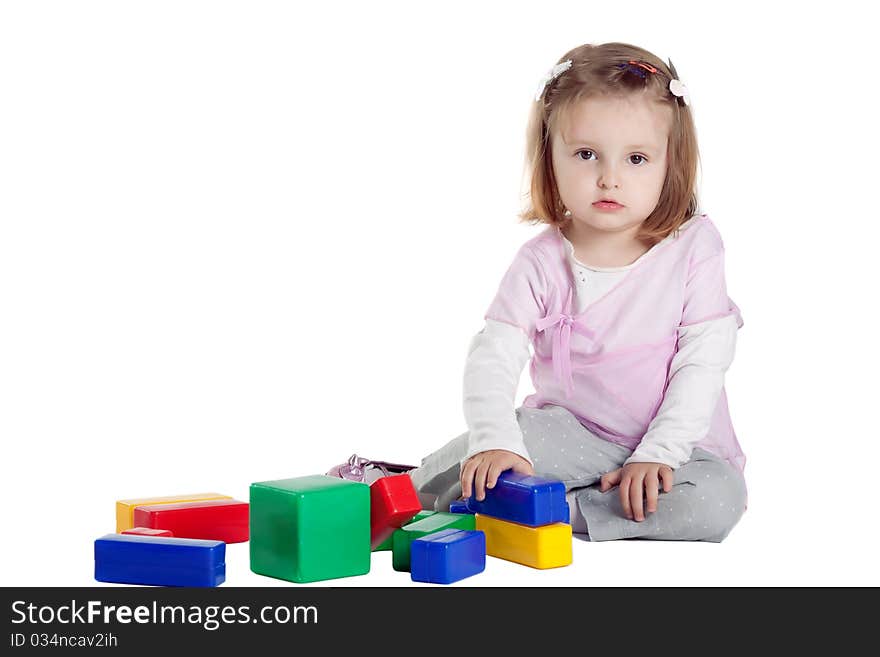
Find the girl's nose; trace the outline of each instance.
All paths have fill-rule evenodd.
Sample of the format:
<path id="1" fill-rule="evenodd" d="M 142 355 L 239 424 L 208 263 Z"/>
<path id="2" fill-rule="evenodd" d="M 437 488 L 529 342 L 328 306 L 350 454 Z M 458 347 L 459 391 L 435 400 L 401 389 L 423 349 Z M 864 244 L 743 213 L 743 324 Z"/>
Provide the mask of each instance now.
<path id="1" fill-rule="evenodd" d="M 606 188 L 617 187 L 619 183 L 617 170 L 609 167 L 602 170 L 602 171 L 598 180 L 599 187 Z"/>

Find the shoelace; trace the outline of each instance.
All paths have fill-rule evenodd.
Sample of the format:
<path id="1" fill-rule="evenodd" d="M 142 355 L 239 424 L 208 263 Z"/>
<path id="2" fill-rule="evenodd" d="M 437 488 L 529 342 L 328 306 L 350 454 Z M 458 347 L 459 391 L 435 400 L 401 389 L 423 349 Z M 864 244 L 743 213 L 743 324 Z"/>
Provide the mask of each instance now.
<path id="1" fill-rule="evenodd" d="M 392 474 L 400 474 L 408 471 L 414 468 L 414 466 L 392 463 L 384 461 L 373 461 L 359 456 L 355 453 L 350 456 L 346 465 L 339 468 L 339 476 L 343 478 L 355 481 L 364 481 L 367 467 L 372 466 L 380 470 L 384 476 L 388 476 Z"/>

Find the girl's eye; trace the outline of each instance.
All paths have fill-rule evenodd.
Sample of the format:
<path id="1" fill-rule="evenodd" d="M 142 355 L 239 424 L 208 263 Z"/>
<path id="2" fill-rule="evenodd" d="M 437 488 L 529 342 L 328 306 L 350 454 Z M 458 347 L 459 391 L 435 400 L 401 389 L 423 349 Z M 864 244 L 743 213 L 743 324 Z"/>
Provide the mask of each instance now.
<path id="1" fill-rule="evenodd" d="M 576 154 L 583 160 L 588 161 L 592 158 L 588 157 L 594 155 L 594 153 L 587 149 L 578 151 Z M 632 164 L 639 165 L 646 161 L 647 161 L 645 157 L 638 154 L 634 154 L 630 156 Z M 631 158 L 638 158 L 638 162 L 633 162 Z M 583 157 L 584 153 L 589 155 L 587 157 Z"/>

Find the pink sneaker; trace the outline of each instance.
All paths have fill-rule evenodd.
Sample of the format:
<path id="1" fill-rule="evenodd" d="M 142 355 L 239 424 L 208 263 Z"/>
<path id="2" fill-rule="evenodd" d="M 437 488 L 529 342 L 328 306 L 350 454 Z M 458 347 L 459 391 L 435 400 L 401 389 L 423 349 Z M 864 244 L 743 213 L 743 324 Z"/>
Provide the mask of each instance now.
<path id="1" fill-rule="evenodd" d="M 328 471 L 326 475 L 369 484 L 381 477 L 397 474 L 401 474 L 413 470 L 416 466 L 405 465 L 381 461 L 374 461 L 360 457 L 353 453 L 347 462 L 335 466 Z"/>

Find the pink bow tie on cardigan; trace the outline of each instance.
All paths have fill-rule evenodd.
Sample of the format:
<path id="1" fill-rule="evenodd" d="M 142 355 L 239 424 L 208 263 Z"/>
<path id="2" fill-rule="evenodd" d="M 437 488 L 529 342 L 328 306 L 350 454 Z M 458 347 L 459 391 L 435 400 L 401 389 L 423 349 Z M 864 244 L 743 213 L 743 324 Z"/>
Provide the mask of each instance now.
<path id="1" fill-rule="evenodd" d="M 595 333 L 580 325 L 571 313 L 572 301 L 572 289 L 569 288 L 567 300 L 564 308 L 565 312 L 550 314 L 536 321 L 536 331 L 543 332 L 554 326 L 558 327 L 553 337 L 552 350 L 552 358 L 554 373 L 559 381 L 565 385 L 566 391 L 566 397 L 570 397 L 573 391 L 572 365 L 571 361 L 570 340 L 572 330 L 592 340 L 595 338 Z"/>

